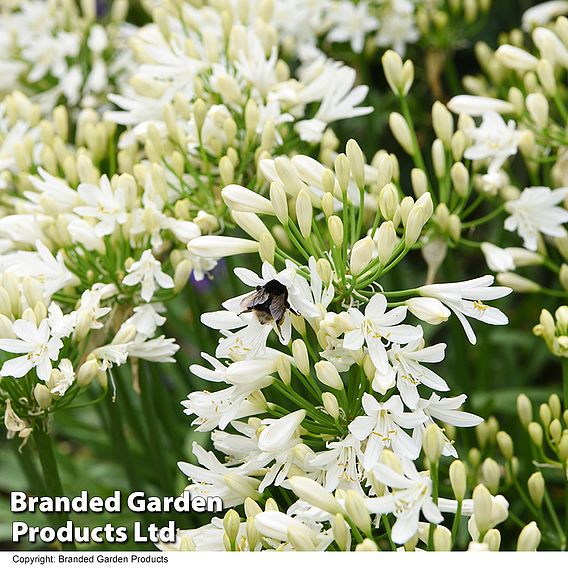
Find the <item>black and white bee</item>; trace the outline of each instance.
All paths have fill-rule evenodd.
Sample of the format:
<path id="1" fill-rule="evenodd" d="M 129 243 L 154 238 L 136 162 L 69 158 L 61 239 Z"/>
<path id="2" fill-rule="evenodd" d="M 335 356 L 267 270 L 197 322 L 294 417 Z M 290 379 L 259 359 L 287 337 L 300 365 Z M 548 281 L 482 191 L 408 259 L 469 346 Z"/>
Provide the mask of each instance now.
<path id="1" fill-rule="evenodd" d="M 288 299 L 288 291 L 285 285 L 274 278 L 265 284 L 256 287 L 256 290 L 242 299 L 240 305 L 243 311 L 241 313 L 253 312 L 261 324 L 269 324 L 276 323 L 279 332 L 285 318 L 286 311 L 290 311 L 297 315 L 295 311 L 291 309 Z"/>

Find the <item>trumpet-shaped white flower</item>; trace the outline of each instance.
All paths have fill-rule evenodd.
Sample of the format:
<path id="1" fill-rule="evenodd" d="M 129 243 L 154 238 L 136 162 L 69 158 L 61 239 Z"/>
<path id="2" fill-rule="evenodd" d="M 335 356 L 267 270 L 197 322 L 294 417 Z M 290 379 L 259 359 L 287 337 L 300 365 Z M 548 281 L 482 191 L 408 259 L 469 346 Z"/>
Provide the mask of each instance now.
<path id="1" fill-rule="evenodd" d="M 443 518 L 437 506 L 432 499 L 432 482 L 428 471 L 418 472 L 413 463 L 403 459 L 403 466 L 404 474 L 400 474 L 384 464 L 377 464 L 373 469 L 373 474 L 376 480 L 392 489 L 391 493 L 381 497 L 367 499 L 366 506 L 370 513 L 375 514 L 393 513 L 397 520 L 392 528 L 391 536 L 395 543 L 402 544 L 411 539 L 418 531 L 420 512 L 422 512 L 428 521 L 435 524 L 441 523 Z"/>
<path id="2" fill-rule="evenodd" d="M 488 242 L 481 243 L 481 249 L 485 257 L 488 267 L 495 272 L 505 272 L 514 270 L 516 268 L 513 256 L 506 250 Z"/>
<path id="3" fill-rule="evenodd" d="M 370 357 L 378 372 L 385 376 L 389 370 L 389 363 L 386 348 L 392 343 L 406 344 L 421 337 L 422 333 L 421 328 L 400 323 L 406 318 L 407 308 L 403 306 L 396 307 L 387 313 L 387 299 L 381 294 L 376 294 L 367 305 L 363 314 L 356 308 L 350 308 L 348 312 L 354 329 L 345 334 L 343 345 L 346 349 L 359 350 L 366 343 Z"/>
<path id="4" fill-rule="evenodd" d="M 142 254 L 141 258 L 132 264 L 128 270 L 128 274 L 123 278 L 122 283 L 127 286 L 134 286 L 141 283 L 141 298 L 149 303 L 158 287 L 167 289 L 174 287 L 174 282 L 172 278 L 161 270 L 161 263 L 155 258 L 150 250 L 146 250 Z"/>
<path id="5" fill-rule="evenodd" d="M 330 42 L 350 42 L 352 50 L 356 53 L 361 53 L 364 47 L 365 35 L 369 32 L 376 30 L 379 24 L 378 20 L 369 14 L 368 1 L 362 1 L 357 4 L 353 4 L 349 2 L 337 2 L 333 3 L 327 18 L 331 28 L 326 37 Z"/>
<path id="6" fill-rule="evenodd" d="M 398 0 L 389 4 L 386 13 L 383 13 L 380 22 L 379 29 L 376 35 L 376 44 L 382 47 L 392 47 L 395 51 L 401 55 L 405 54 L 407 44 L 414 44 L 420 37 L 420 33 L 416 25 L 415 10 L 415 6 L 413 2 L 408 0 Z"/>
<path id="7" fill-rule="evenodd" d="M 516 231 L 523 240 L 525 247 L 533 252 L 537 250 L 539 233 L 554 237 L 564 237 L 568 233 L 562 225 L 568 221 L 568 211 L 563 207 L 558 206 L 568 195 L 568 188 L 560 188 L 553 190 L 547 187 L 527 187 L 516 200 L 506 201 L 505 208 L 510 215 L 505 221 L 505 228 L 509 231 Z"/>
<path id="8" fill-rule="evenodd" d="M 524 31 L 529 31 L 535 27 L 542 25 L 545 25 L 555 18 L 564 14 L 568 13 L 568 1 L 564 0 L 550 0 L 531 7 L 524 12 L 522 16 L 522 27 Z"/>
<path id="9" fill-rule="evenodd" d="M 192 452 L 200 465 L 199 466 L 184 462 L 178 462 L 178 467 L 192 482 L 186 489 L 190 491 L 192 496 L 199 495 L 205 497 L 221 497 L 224 507 L 228 508 L 243 504 L 244 496 L 228 486 L 225 480 L 225 476 L 233 474 L 239 475 L 243 482 L 247 483 L 254 488 L 258 487 L 259 483 L 255 478 L 247 476 L 241 468 L 228 468 L 219 461 L 212 452 L 207 452 L 194 441 L 192 448 Z"/>
<path id="10" fill-rule="evenodd" d="M 409 408 L 415 409 L 420 399 L 417 386 L 422 384 L 434 390 L 444 391 L 449 390 L 447 383 L 440 376 L 420 363 L 438 363 L 444 359 L 446 345 L 442 343 L 425 348 L 423 339 L 419 339 L 405 346 L 393 345 L 389 352 L 389 358 L 396 376 L 396 385 L 403 401 Z"/>
<path id="11" fill-rule="evenodd" d="M 491 274 L 471 280 L 453 283 L 433 284 L 420 287 L 418 290 L 421 296 L 436 298 L 451 309 L 458 318 L 464 329 L 469 340 L 472 344 L 476 344 L 476 336 L 466 316 L 479 320 L 492 325 L 505 325 L 509 322 L 505 314 L 498 309 L 484 304 L 484 301 L 497 299 L 512 293 L 510 288 L 499 286 L 492 286 L 494 278 Z"/>
<path id="12" fill-rule="evenodd" d="M 31 370 L 35 368 L 39 379 L 44 382 L 48 381 L 52 368 L 52 362 L 57 360 L 63 344 L 59 337 L 53 337 L 47 320 L 42 320 L 39 326 L 32 322 L 25 320 L 16 320 L 11 328 L 18 339 L 0 339 L 0 349 L 10 353 L 25 354 L 18 357 L 5 361 L 0 371 L 0 375 L 21 378 Z"/>
<path id="13" fill-rule="evenodd" d="M 361 443 L 353 434 L 349 434 L 342 440 L 327 443 L 327 450 L 319 453 L 309 461 L 309 465 L 323 472 L 325 477 L 324 487 L 327 491 L 332 492 L 338 488 L 362 491 L 361 487 L 363 454 L 361 450 Z"/>
<path id="14" fill-rule="evenodd" d="M 483 114 L 482 121 L 479 127 L 468 130 L 468 134 L 473 138 L 474 144 L 466 149 L 464 153 L 464 157 L 471 160 L 489 160 L 488 173 L 492 174 L 498 172 L 509 157 L 516 154 L 519 140 L 520 133 L 516 129 L 516 125 L 514 121 L 510 120 L 506 123 L 498 113 L 490 111 Z"/>
<path id="15" fill-rule="evenodd" d="M 86 183 L 80 184 L 77 191 L 84 204 L 74 208 L 74 212 L 81 217 L 92 218 L 98 221 L 94 229 L 96 234 L 100 237 L 112 234 L 116 226 L 125 223 L 127 219 L 127 213 L 124 192 L 119 190 L 114 191 L 107 176 L 103 175 L 100 180 L 100 186 Z"/>
<path id="16" fill-rule="evenodd" d="M 51 388 L 51 393 L 63 396 L 71 385 L 72 385 L 75 379 L 75 374 L 72 363 L 69 359 L 62 359 L 60 363 L 58 368 L 60 372 L 57 376 L 56 384 Z"/>
<path id="17" fill-rule="evenodd" d="M 366 440 L 366 446 L 364 452 L 363 466 L 368 472 L 379 460 L 383 449 L 392 449 L 397 455 L 411 459 L 416 459 L 420 452 L 420 446 L 402 428 L 414 429 L 427 420 L 426 415 L 420 410 L 410 413 L 404 412 L 402 401 L 398 395 L 393 396 L 383 403 L 379 403 L 373 396 L 365 393 L 362 399 L 362 403 L 366 416 L 357 416 L 349 426 L 350 431 L 356 439 L 362 441 Z"/>

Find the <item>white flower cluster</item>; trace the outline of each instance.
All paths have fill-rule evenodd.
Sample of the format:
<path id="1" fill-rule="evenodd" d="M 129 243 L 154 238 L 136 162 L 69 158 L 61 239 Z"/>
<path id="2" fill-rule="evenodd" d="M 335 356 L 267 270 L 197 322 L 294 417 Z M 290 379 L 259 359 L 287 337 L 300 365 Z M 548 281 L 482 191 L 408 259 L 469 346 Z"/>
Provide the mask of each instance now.
<path id="1" fill-rule="evenodd" d="M 192 365 L 191 372 L 205 381 L 219 384 L 220 389 L 189 393 L 184 405 L 198 431 L 210 431 L 215 450 L 224 455 L 223 461 L 194 442 L 193 453 L 199 464 L 180 463 L 181 470 L 189 477 L 191 494 L 220 495 L 227 508 L 245 504 L 246 518 L 233 545 L 240 549 L 277 548 L 307 549 L 350 548 L 351 537 L 360 544 L 386 530 L 395 546 L 407 543 L 424 532 L 419 520 L 420 511 L 431 524 L 443 522 L 441 511 L 456 513 L 457 503 L 438 499 L 429 470 L 419 471 L 415 465 L 424 446 L 432 472 L 440 455 L 458 457 L 451 441 L 442 432 L 443 424 L 466 427 L 478 425 L 482 419 L 461 409 L 466 395 L 443 398 L 438 394 L 451 388 L 429 365 L 443 361 L 446 344 L 427 345 L 421 325 L 406 323 L 409 311 L 425 323 L 436 325 L 446 321 L 454 311 L 472 343 L 476 341 L 468 316 L 497 326 L 508 322 L 502 311 L 482 303 L 508 295 L 510 288 L 492 287 L 492 276 L 459 283 L 425 285 L 415 290 L 375 292 L 365 282 L 365 271 L 374 266 L 389 271 L 407 251 L 432 212 L 428 193 L 404 212 L 397 203 L 389 214 L 387 194 L 374 195 L 365 188 L 365 170 L 371 178 L 378 173 L 364 163 L 358 146 L 350 140 L 346 155 L 338 155 L 334 173 L 305 156 L 261 162 L 265 178 L 272 180 L 269 200 L 238 186 L 228 186 L 221 192 L 236 221 L 257 229 L 248 233 L 258 242 L 228 237 L 199 237 L 189 244 L 195 254 L 233 254 L 258 250 L 265 259 L 260 277 L 246 268 L 236 268 L 235 275 L 253 290 L 223 303 L 223 310 L 202 315 L 202 323 L 222 333 L 214 355 L 202 354 L 210 366 Z M 213 521 L 208 527 L 180 533 L 179 545 L 205 549 L 227 546 L 228 525 Z M 299 251 L 307 251 L 304 262 L 285 257 L 278 245 L 268 243 L 270 234 L 258 216 L 276 216 Z M 265 512 L 251 502 L 278 497 L 283 491 L 298 497 L 285 512 L 277 512 L 267 501 Z M 401 248 L 385 252 L 385 239 L 390 228 Z M 286 200 L 293 196 L 296 203 L 296 221 L 288 217 Z M 376 223 L 363 222 L 364 204 L 375 211 Z M 334 234 L 341 215 L 344 221 L 341 239 Z M 405 227 L 401 240 L 394 231 L 401 220 Z M 274 266 L 281 261 L 285 266 L 278 272 Z M 387 515 L 394 515 L 392 532 Z M 382 236 L 377 242 L 372 238 L 375 231 Z"/>
<path id="2" fill-rule="evenodd" d="M 80 10 L 74 3 L 64 0 L 24 0 L 2 5 L 0 9 L 0 93 L 8 93 L 17 89 L 34 98 L 46 113 L 50 111 L 59 103 L 65 102 L 69 108 L 98 108 L 109 104 L 106 99 L 107 94 L 125 81 L 129 62 L 128 53 L 125 49 L 127 39 L 134 27 L 123 23 L 129 5 L 126 0 L 114 2 L 107 24 L 100 23 L 97 17 L 97 6 L 95 0 L 82 1 Z"/>
<path id="3" fill-rule="evenodd" d="M 368 91 L 366 85 L 355 86 L 356 74 L 352 68 L 332 60 L 315 50 L 298 65 L 296 55 L 288 63 L 280 52 L 280 32 L 271 24 L 272 2 L 263 2 L 254 17 L 229 6 L 195 8 L 190 4 L 153 9 L 154 22 L 140 29 L 129 41 L 139 65 L 134 71 L 128 88 L 109 97 L 122 110 L 107 112 L 106 119 L 129 128 L 120 137 L 119 148 L 131 150 L 140 141 L 151 161 L 164 163 L 171 173 L 171 183 L 192 202 L 209 197 L 198 206 L 218 215 L 222 207 L 216 194 L 207 189 L 208 185 L 219 186 L 235 181 L 248 184 L 253 182 L 256 163 L 260 156 L 284 153 L 303 144 L 321 144 L 321 151 L 335 147 L 335 138 L 328 126 L 335 121 L 368 114 L 373 108 L 361 105 Z"/>

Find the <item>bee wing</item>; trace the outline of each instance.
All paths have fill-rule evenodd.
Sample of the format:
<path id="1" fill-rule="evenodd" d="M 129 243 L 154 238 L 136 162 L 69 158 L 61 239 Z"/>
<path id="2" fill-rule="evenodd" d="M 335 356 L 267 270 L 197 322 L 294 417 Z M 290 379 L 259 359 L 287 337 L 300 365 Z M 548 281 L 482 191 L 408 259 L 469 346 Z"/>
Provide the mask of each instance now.
<path id="1" fill-rule="evenodd" d="M 270 306 L 270 312 L 276 322 L 280 322 L 283 318 L 287 308 L 287 304 L 286 299 L 284 295 L 273 296 Z"/>
<path id="2" fill-rule="evenodd" d="M 263 288 L 254 292 L 242 299 L 240 305 L 243 310 L 249 310 L 254 307 L 265 302 L 269 298 L 269 294 Z"/>

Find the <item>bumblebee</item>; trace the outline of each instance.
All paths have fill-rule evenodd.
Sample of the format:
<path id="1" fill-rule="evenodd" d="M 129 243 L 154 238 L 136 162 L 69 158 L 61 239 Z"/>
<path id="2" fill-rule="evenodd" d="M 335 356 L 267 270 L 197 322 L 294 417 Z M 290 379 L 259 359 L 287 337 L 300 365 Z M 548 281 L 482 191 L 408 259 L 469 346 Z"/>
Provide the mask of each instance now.
<path id="1" fill-rule="evenodd" d="M 291 308 L 288 302 L 288 290 L 282 283 L 274 279 L 261 286 L 257 286 L 255 291 L 243 298 L 240 304 L 243 311 L 242 313 L 253 312 L 261 324 L 267 324 L 276 323 L 279 331 L 284 321 L 285 315 L 287 310 L 294 312 Z"/>

